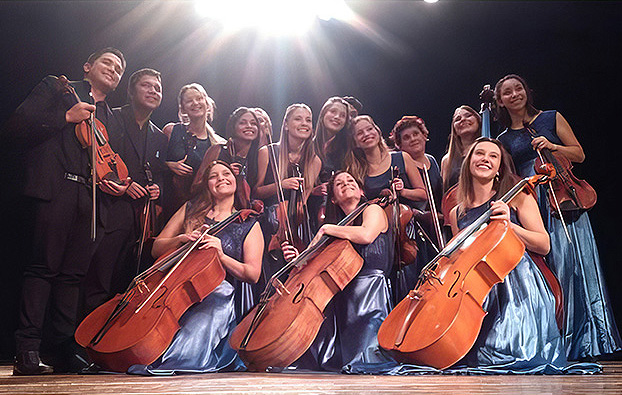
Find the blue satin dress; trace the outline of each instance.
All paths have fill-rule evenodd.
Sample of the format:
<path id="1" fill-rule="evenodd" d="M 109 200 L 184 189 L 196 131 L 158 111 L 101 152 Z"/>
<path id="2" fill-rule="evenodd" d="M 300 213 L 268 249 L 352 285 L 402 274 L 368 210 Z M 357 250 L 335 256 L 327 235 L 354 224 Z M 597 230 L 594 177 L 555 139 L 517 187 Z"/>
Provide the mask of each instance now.
<path id="1" fill-rule="evenodd" d="M 393 241 L 390 231 L 381 234 L 369 245 L 352 244 L 364 261 L 361 271 L 344 289 L 334 297 L 325 310 L 325 319 L 315 340 L 308 351 L 293 365 L 298 368 L 339 372 L 347 366 L 354 364 L 361 366 L 395 362 L 380 349 L 377 339 L 378 329 L 392 308 L 387 277 L 393 261 Z"/>
<path id="2" fill-rule="evenodd" d="M 179 320 L 180 327 L 171 344 L 162 356 L 150 365 L 133 365 L 127 370 L 130 374 L 153 375 L 171 375 L 177 373 L 198 373 L 245 370 L 245 366 L 237 354 L 228 344 L 228 338 L 241 318 L 252 306 L 253 298 L 251 285 L 228 275 L 226 279 L 209 295 L 202 301 L 189 308 Z M 256 220 L 250 217 L 246 221 L 239 223 L 232 223 L 218 234 L 225 254 L 239 261 L 243 261 L 242 247 L 245 239 Z M 208 224 L 214 221 L 206 220 Z"/>
<path id="3" fill-rule="evenodd" d="M 493 286 L 483 304 L 483 309 L 488 313 L 483 321 L 479 336 L 471 349 L 464 358 L 451 367 L 442 371 L 431 367 L 387 362 L 368 365 L 357 364 L 344 369 L 345 373 L 360 374 L 415 375 L 435 373 L 459 374 L 575 374 L 596 373 L 601 371 L 600 365 L 592 363 L 567 364 L 563 339 L 559 331 L 555 318 L 555 299 L 542 274 L 526 252 L 518 265 L 506 277 L 504 281 Z M 490 206 L 490 201 L 481 206 L 467 211 L 458 221 L 459 228 L 463 229 L 485 212 Z M 515 212 L 512 212 L 512 220 L 516 222 Z"/>
<path id="4" fill-rule="evenodd" d="M 470 367 L 492 367 L 496 369 L 519 370 L 538 369 L 547 365 L 561 368 L 567 365 L 563 340 L 555 319 L 555 299 L 542 274 L 526 252 L 518 265 L 506 277 L 503 282 L 493 286 L 482 307 L 488 313 L 483 322 L 481 331 L 474 345 L 462 362 Z M 458 227 L 462 229 L 468 226 L 490 208 L 490 201 L 483 205 L 469 210 L 458 220 Z M 514 211 L 512 211 L 512 222 L 518 223 Z"/>
<path id="5" fill-rule="evenodd" d="M 563 290 L 565 303 L 565 324 L 564 335 L 568 360 L 576 360 L 619 351 L 622 344 L 613 315 L 600 265 L 600 260 L 591 225 L 587 212 L 574 213 L 566 221 L 567 228 L 573 243 L 569 243 L 561 220 L 551 215 L 544 187 L 539 187 L 539 204 L 544 223 L 551 236 L 551 253 L 545 258 L 559 280 Z M 531 135 L 524 129 L 507 129 L 498 137 L 513 158 L 518 173 L 522 178 L 535 174 L 533 166 L 537 155 L 531 145 Z M 531 126 L 541 135 L 556 144 L 562 144 L 556 133 L 556 111 L 543 111 L 533 122 Z"/>

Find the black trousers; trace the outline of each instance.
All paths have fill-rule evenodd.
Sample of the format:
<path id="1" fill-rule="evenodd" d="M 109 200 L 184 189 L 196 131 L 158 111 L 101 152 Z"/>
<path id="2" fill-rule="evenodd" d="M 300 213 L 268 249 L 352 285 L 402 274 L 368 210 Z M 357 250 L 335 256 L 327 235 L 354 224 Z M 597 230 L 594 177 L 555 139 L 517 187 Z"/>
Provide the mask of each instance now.
<path id="1" fill-rule="evenodd" d="M 54 199 L 50 201 L 31 199 L 28 203 L 35 214 L 34 218 L 32 247 L 24 268 L 23 283 L 17 329 L 15 333 L 16 351 L 39 351 L 44 327 L 50 328 L 49 338 L 53 346 L 62 344 L 72 340 L 76 326 L 80 286 L 86 274 L 96 243 L 91 240 L 90 233 L 91 215 L 90 192 L 84 185 L 67 180 L 61 180 L 62 185 Z"/>
<path id="2" fill-rule="evenodd" d="M 135 231 L 133 227 L 126 229 L 117 229 L 111 232 L 103 233 L 94 253 L 83 286 L 83 303 L 80 313 L 81 320 L 96 308 L 118 293 L 124 292 L 131 279 L 131 273 L 135 265 L 133 257 L 133 249 L 135 242 Z"/>

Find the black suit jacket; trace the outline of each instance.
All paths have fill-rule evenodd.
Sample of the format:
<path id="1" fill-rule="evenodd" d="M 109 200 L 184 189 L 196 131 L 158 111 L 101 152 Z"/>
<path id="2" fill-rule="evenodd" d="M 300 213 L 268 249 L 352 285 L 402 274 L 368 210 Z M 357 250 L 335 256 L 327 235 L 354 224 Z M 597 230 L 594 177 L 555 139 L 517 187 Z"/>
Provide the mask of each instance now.
<path id="1" fill-rule="evenodd" d="M 159 128 L 150 121 L 143 130 L 139 130 L 131 106 L 127 105 L 112 110 L 114 116 L 120 121 L 121 127 L 109 130 L 109 142 L 112 149 L 120 155 L 128 169 L 129 175 L 133 181 L 144 187 L 147 183 L 147 176 L 145 170 L 145 163 L 149 163 L 153 178 L 153 182 L 160 187 L 160 197 L 165 193 L 164 186 L 169 170 L 165 163 L 165 157 L 168 141 L 167 137 L 163 134 Z M 120 228 L 128 229 L 134 226 L 134 211 L 142 208 L 144 204 L 144 199 L 134 200 L 126 194 L 120 197 L 105 196 L 103 200 L 106 205 L 108 216 L 106 231 L 109 232 Z"/>
<path id="2" fill-rule="evenodd" d="M 52 202 L 58 195 L 59 191 L 73 181 L 67 180 L 67 175 L 77 175 L 88 181 L 90 176 L 89 153 L 80 144 L 75 134 L 75 124 L 65 122 L 65 112 L 77 102 L 77 98 L 62 85 L 56 77 L 51 75 L 44 78 L 30 93 L 7 122 L 3 131 L 3 144 L 7 144 L 21 152 L 22 180 L 21 179 L 23 195 Z M 107 103 L 97 102 L 96 117 L 109 129 L 119 128 L 119 124 Z M 93 104 L 88 80 L 69 82 L 81 101 Z M 88 207 L 91 203 L 90 188 L 85 184 L 79 185 L 89 192 L 76 194 L 76 206 Z M 106 220 L 105 207 L 99 205 L 98 216 L 103 225 Z"/>

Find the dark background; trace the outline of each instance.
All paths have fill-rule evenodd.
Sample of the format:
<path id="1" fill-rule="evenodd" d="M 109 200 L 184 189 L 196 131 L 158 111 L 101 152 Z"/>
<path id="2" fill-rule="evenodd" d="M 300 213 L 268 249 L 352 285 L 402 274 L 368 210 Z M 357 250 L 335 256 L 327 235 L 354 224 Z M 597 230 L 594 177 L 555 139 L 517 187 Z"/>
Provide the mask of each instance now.
<path id="1" fill-rule="evenodd" d="M 535 93 L 535 104 L 539 109 L 556 109 L 566 117 L 586 152 L 586 162 L 575 166 L 575 174 L 590 181 L 599 194 L 599 201 L 590 213 L 611 300 L 620 327 L 622 323 L 622 270 L 616 248 L 621 244 L 617 228 L 620 217 L 616 203 L 619 192 L 619 144 L 622 88 L 618 72 L 622 67 L 622 1 L 443 1 L 431 5 L 420 1 L 359 0 L 347 2 L 364 23 L 350 25 L 337 21 L 317 21 L 305 37 L 267 38 L 250 29 L 226 35 L 219 24 L 197 15 L 191 1 L 46 1 L 0 2 L 0 88 L 0 125 L 5 121 L 34 86 L 47 74 L 66 75 L 71 79 L 81 79 L 84 60 L 95 50 L 110 45 L 122 49 L 129 65 L 118 89 L 110 98 L 112 106 L 124 105 L 128 76 L 141 67 L 152 67 L 162 72 L 164 92 L 163 104 L 153 115 L 154 122 L 161 127 L 177 118 L 177 90 L 189 81 L 201 83 L 218 104 L 214 128 L 222 133 L 229 114 L 238 106 L 260 106 L 269 112 L 277 135 L 286 106 L 297 101 L 309 104 L 317 115 L 324 101 L 332 95 L 355 95 L 364 105 L 363 113 L 370 114 L 386 133 L 403 114 L 414 114 L 424 118 L 431 134 L 427 150 L 439 160 L 445 152 L 453 110 L 463 103 L 479 109 L 478 94 L 485 83 L 493 84 L 507 73 L 523 75 Z M 12 358 L 12 337 L 18 300 L 22 250 L 28 247 L 16 224 L 29 214 L 18 211 L 15 170 L 3 160 L 2 179 L 2 259 L 0 359 Z"/>

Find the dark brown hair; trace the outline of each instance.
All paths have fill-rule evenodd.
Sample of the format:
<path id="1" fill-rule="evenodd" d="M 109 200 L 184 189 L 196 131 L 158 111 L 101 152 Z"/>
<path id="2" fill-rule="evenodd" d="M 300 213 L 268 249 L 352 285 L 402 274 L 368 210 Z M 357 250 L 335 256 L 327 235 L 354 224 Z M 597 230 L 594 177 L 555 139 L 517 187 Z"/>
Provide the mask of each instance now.
<path id="1" fill-rule="evenodd" d="M 503 127 L 509 128 L 512 121 L 509 112 L 506 107 L 499 106 L 497 101 L 500 100 L 501 94 L 501 87 L 503 83 L 511 79 L 515 79 L 521 83 L 526 93 L 527 102 L 526 104 L 527 114 L 531 117 L 535 116 L 539 111 L 533 104 L 533 91 L 528 86 L 523 78 L 515 74 L 508 74 L 502 78 L 496 83 L 494 91 L 495 100 L 494 107 L 496 118 Z"/>
<path id="2" fill-rule="evenodd" d="M 470 169 L 470 161 L 478 144 L 485 142 L 490 142 L 499 147 L 501 155 L 501 159 L 497 177 L 495 179 L 493 189 L 496 193 L 493 199 L 498 199 L 513 187 L 517 181 L 518 177 L 515 173 L 513 162 L 510 154 L 505 149 L 499 140 L 486 137 L 479 137 L 469 149 L 462 163 L 458 187 L 458 202 L 463 209 L 469 208 L 474 198 L 473 183 L 473 178 Z"/>
<path id="3" fill-rule="evenodd" d="M 222 165 L 229 169 L 233 175 L 233 170 L 229 164 L 220 160 L 216 160 L 209 164 L 203 173 L 202 178 L 197 185 L 196 193 L 189 203 L 189 209 L 187 209 L 184 221 L 184 229 L 187 231 L 191 231 L 197 228 L 203 224 L 205 217 L 214 204 L 214 199 L 208 187 L 208 181 L 210 172 L 213 167 L 218 164 Z M 236 209 L 245 208 L 239 200 L 236 192 L 234 202 L 234 206 Z M 236 182 L 236 191 L 237 189 L 237 180 Z"/>

